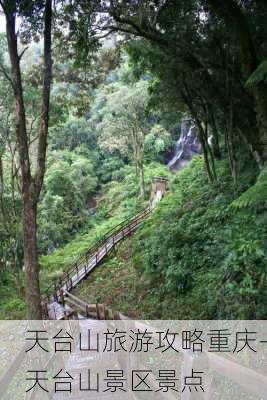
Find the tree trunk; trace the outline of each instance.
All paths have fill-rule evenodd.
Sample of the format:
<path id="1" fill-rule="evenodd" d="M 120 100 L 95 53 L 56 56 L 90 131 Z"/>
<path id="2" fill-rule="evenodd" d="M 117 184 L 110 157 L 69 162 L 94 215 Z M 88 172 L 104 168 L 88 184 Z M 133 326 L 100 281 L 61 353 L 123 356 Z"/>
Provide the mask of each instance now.
<path id="1" fill-rule="evenodd" d="M 237 167 L 235 150 L 234 141 L 234 117 L 233 98 L 232 91 L 233 83 L 231 77 L 230 70 L 227 64 L 226 73 L 226 91 L 229 103 L 228 108 L 228 115 L 226 121 L 225 144 L 227 150 L 229 162 L 231 173 L 233 180 L 234 185 L 234 189 L 236 189 L 237 183 Z"/>
<path id="2" fill-rule="evenodd" d="M 206 141 L 204 130 L 201 123 L 198 118 L 197 119 L 194 115 L 194 118 L 197 124 L 198 128 L 198 135 L 201 145 L 203 152 L 205 166 L 209 181 L 211 182 L 209 183 L 213 183 L 215 179 L 213 175 L 209 160 L 207 143 L 207 139 Z"/>
<path id="3" fill-rule="evenodd" d="M 0 155 L 0 210 L 2 214 L 2 217 L 4 225 L 5 225 L 5 215 L 4 198 L 4 183 L 3 170 L 2 155 Z"/>
<path id="4" fill-rule="evenodd" d="M 16 104 L 16 132 L 22 181 L 23 224 L 24 252 L 24 263 L 26 275 L 26 301 L 27 305 L 28 319 L 41 319 L 41 300 L 39 284 L 39 269 L 37 257 L 36 220 L 37 205 L 34 193 L 30 165 L 25 111 L 20 64 L 20 59 L 18 53 L 17 37 L 15 28 L 16 22 L 16 3 L 12 0 L 4 9 L 6 16 L 6 28 L 9 54 L 11 65 L 12 83 Z"/>
<path id="5" fill-rule="evenodd" d="M 24 258 L 26 277 L 26 301 L 28 308 L 28 319 L 41 319 L 42 317 L 41 313 L 40 298 L 39 275 L 38 255 L 37 248 L 37 223 L 36 225 L 37 208 L 36 204 L 31 201 L 30 197 L 26 198 L 28 199 L 24 199 L 23 210 L 23 220 L 24 252 Z"/>
<path id="6" fill-rule="evenodd" d="M 140 196 L 143 200 L 145 197 L 145 188 L 144 173 L 144 169 L 143 160 L 140 160 L 139 165 L 139 180 L 140 192 Z"/>
<path id="7" fill-rule="evenodd" d="M 237 166 L 235 149 L 234 142 L 234 130 L 233 111 L 233 107 L 232 98 L 230 101 L 229 115 L 225 138 L 226 140 L 226 145 L 228 153 L 230 169 L 231 171 L 231 175 L 233 179 L 234 186 L 235 190 L 237 186 Z"/>
<path id="8" fill-rule="evenodd" d="M 29 152 L 27 127 L 21 74 L 20 63 L 20 57 L 18 53 L 18 47 L 16 29 L 16 0 L 0 1 L 6 17 L 6 28 L 9 57 L 10 56 L 12 85 L 16 104 L 16 134 L 17 140 L 22 183 L 23 222 L 24 254 L 24 263 L 26 275 L 26 286 L 25 290 L 28 315 L 28 319 L 42 319 L 40 287 L 39 282 L 39 270 L 37 244 L 37 206 L 44 176 L 48 129 L 50 90 L 52 69 L 51 48 L 51 34 L 52 4 L 52 0 L 46 0 L 45 4 L 44 19 L 44 70 L 41 124 L 38 147 L 37 168 L 34 178 L 31 173 Z"/>
<path id="9" fill-rule="evenodd" d="M 267 92 L 266 88 L 258 86 L 253 90 L 255 101 L 255 109 L 257 116 L 257 123 L 260 134 L 260 141 L 259 145 L 262 150 L 262 156 L 263 164 L 267 164 Z"/>
<path id="10" fill-rule="evenodd" d="M 138 152 L 138 160 L 139 168 L 140 186 L 140 196 L 144 201 L 145 195 L 145 190 L 144 171 L 144 134 L 142 131 L 137 134 Z"/>
<path id="11" fill-rule="evenodd" d="M 221 153 L 219 141 L 219 133 L 217 127 L 215 118 L 213 112 L 213 111 L 211 108 L 209 115 L 210 113 L 210 122 L 212 130 L 213 138 L 212 145 L 213 143 L 213 150 L 215 158 L 219 160 L 221 159 Z"/>
<path id="12" fill-rule="evenodd" d="M 43 81 L 42 106 L 41 121 L 40 133 L 39 137 L 38 146 L 37 164 L 37 168 L 36 175 L 34 176 L 36 196 L 38 200 L 43 183 L 43 180 L 45 172 L 46 154 L 48 133 L 49 123 L 49 116 L 50 96 L 52 76 L 52 59 L 51 40 L 52 18 L 52 0 L 46 0 L 44 16 L 44 58 Z"/>
<path id="13" fill-rule="evenodd" d="M 208 0 L 208 2 L 215 13 L 222 17 L 227 25 L 231 25 L 235 31 L 237 29 L 240 46 L 241 60 L 244 77 L 245 77 L 246 81 L 255 70 L 259 64 L 252 33 L 250 27 L 247 17 L 237 2 L 233 0 Z M 257 122 L 259 133 L 259 147 L 256 143 L 256 149 L 254 145 L 252 150 L 260 167 L 267 163 L 267 92 L 265 88 L 258 86 L 251 91 L 255 102 L 255 109 L 257 116 Z"/>

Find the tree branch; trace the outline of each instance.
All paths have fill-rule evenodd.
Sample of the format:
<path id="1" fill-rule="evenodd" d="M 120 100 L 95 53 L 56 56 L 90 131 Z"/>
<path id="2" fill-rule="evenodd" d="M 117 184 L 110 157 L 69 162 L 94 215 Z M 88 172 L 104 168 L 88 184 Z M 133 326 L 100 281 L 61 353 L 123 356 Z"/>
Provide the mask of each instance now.
<path id="1" fill-rule="evenodd" d="M 243 68 L 248 76 L 256 69 L 258 64 L 258 60 L 256 50 L 253 41 L 251 33 L 249 24 L 246 16 L 239 5 L 233 0 L 208 0 L 208 3 L 213 11 L 224 20 L 226 24 L 232 23 L 232 24 L 237 30 L 239 38 L 241 53 L 243 64 Z"/>
<path id="2" fill-rule="evenodd" d="M 135 30 L 127 32 L 135 35 L 143 37 L 159 44 L 164 44 L 165 46 L 168 42 L 163 39 L 162 35 L 160 35 L 154 30 L 150 32 L 146 30 L 144 30 L 130 18 L 124 18 L 116 14 L 116 10 L 110 12 L 115 21 L 118 23 L 132 27 Z M 124 27 L 118 27 L 119 30 L 123 31 Z"/>
<path id="3" fill-rule="evenodd" d="M 8 81 L 9 81 L 13 88 L 13 82 L 10 76 L 3 65 L 0 63 L 0 70 Z"/>
<path id="4" fill-rule="evenodd" d="M 26 46 L 28 47 L 25 47 L 21 53 L 18 57 L 19 57 L 19 62 L 21 60 L 24 54 L 28 49 L 30 47 Z"/>

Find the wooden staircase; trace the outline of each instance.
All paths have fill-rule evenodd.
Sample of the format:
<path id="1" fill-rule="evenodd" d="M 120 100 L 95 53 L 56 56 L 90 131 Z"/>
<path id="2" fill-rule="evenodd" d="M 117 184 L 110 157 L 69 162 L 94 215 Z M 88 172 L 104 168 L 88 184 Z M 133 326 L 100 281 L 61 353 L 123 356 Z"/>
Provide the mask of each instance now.
<path id="1" fill-rule="evenodd" d="M 62 277 L 48 288 L 48 295 L 42 301 L 43 309 L 44 319 L 50 319 L 57 320 L 74 318 L 91 317 L 99 319 L 100 314 L 98 305 L 89 305 L 76 297 L 70 294 L 70 291 L 89 275 L 90 273 L 120 241 L 131 235 L 150 214 L 164 195 L 167 189 L 167 179 L 160 177 L 153 178 L 151 197 L 149 206 L 133 217 L 125 220 L 121 223 L 109 231 L 82 256 L 75 261 L 64 273 Z M 122 314 L 104 311 L 104 320 L 107 315 L 105 312 L 117 317 Z"/>

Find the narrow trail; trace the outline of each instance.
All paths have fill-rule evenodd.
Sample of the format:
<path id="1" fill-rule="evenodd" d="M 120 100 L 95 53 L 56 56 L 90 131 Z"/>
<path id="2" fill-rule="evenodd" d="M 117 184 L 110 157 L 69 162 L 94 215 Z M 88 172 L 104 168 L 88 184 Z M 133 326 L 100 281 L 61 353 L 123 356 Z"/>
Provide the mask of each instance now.
<path id="1" fill-rule="evenodd" d="M 102 238 L 89 249 L 86 254 L 81 257 L 65 271 L 59 281 L 51 285 L 48 289 L 52 294 L 43 299 L 43 313 L 45 319 L 59 320 L 75 318 L 81 319 L 86 318 L 107 319 L 110 317 L 109 312 L 104 305 L 92 304 L 88 304 L 70 293 L 82 280 L 86 279 L 91 272 L 111 251 L 120 242 L 135 232 L 142 222 L 147 219 L 153 210 L 164 195 L 167 189 L 167 179 L 162 177 L 155 177 L 152 182 L 152 186 L 150 202 L 149 206 L 135 216 L 124 221 L 105 234 Z M 118 319 L 122 319 L 127 318 L 118 313 L 112 313 L 111 317 Z"/>

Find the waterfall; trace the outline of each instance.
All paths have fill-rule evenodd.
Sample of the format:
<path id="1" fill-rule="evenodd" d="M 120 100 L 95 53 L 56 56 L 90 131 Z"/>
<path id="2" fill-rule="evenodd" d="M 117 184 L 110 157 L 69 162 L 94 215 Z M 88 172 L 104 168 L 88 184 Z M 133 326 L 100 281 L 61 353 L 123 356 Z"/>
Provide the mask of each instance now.
<path id="1" fill-rule="evenodd" d="M 187 118 L 182 121 L 181 128 L 181 132 L 178 140 L 176 143 L 173 155 L 169 161 L 167 165 L 170 169 L 174 170 L 178 170 L 182 168 L 192 159 L 193 155 L 201 153 L 201 147 L 197 135 L 197 130 L 194 122 L 191 118 Z"/>

